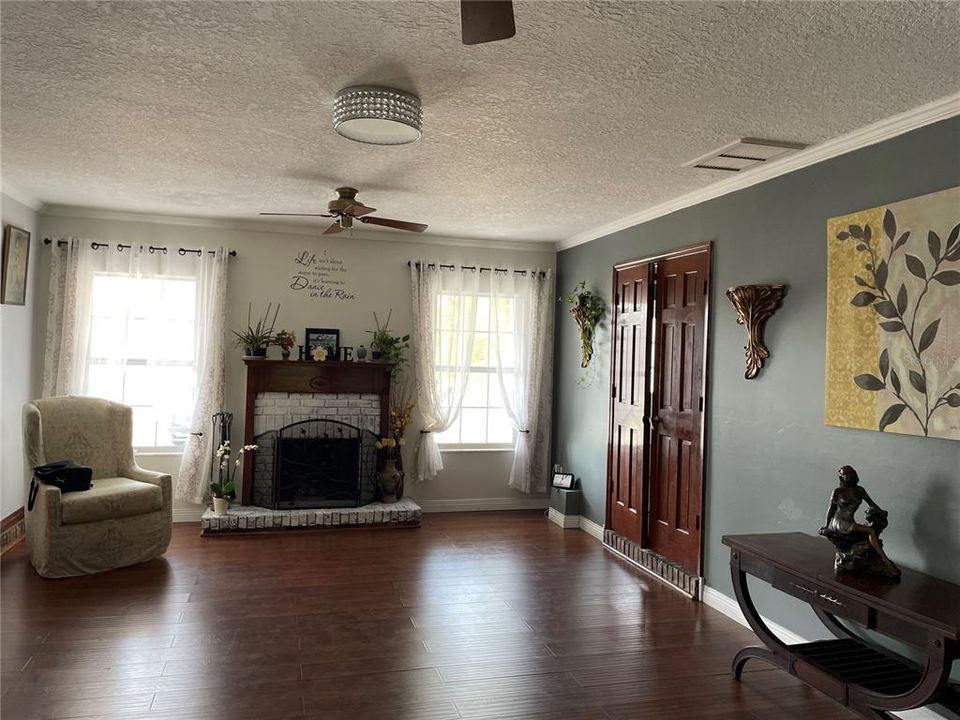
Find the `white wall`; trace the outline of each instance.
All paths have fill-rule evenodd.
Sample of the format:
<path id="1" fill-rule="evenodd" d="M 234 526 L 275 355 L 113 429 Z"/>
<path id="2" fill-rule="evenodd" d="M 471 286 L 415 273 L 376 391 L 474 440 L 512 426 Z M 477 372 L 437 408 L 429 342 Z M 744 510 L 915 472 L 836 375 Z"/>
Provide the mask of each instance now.
<path id="1" fill-rule="evenodd" d="M 27 476 L 24 467 L 21 426 L 22 405 L 38 394 L 40 383 L 39 365 L 35 360 L 35 351 L 38 328 L 36 313 L 45 313 L 47 305 L 38 301 L 38 259 L 43 253 L 40 236 L 37 231 L 37 213 L 31 208 L 4 194 L 0 196 L 0 214 L 3 226 L 11 224 L 31 232 L 31 244 L 28 262 L 28 277 L 26 306 L 0 305 L 0 517 L 6 517 L 24 504 L 25 488 Z"/>
<path id="2" fill-rule="evenodd" d="M 190 225 L 172 218 L 150 217 L 54 208 L 40 217 L 43 237 L 75 236 L 97 241 L 192 247 L 225 245 L 239 252 L 231 261 L 228 295 L 228 326 L 238 329 L 246 325 L 248 304 L 252 302 L 254 314 L 264 311 L 268 302 L 282 303 L 277 327 L 292 330 L 302 342 L 305 327 L 329 327 L 341 329 L 341 346 L 370 345 L 366 331 L 374 328 L 373 311 L 383 319 L 392 307 L 391 329 L 398 335 L 412 331 L 412 317 L 408 259 L 419 258 L 436 262 L 505 267 L 555 267 L 555 253 L 551 245 L 520 250 L 473 243 L 468 245 L 392 233 L 387 240 L 374 239 L 374 235 L 355 232 L 322 237 L 319 230 L 278 226 L 274 224 L 231 223 Z M 444 455 L 445 471 L 436 480 L 407 489 L 428 508 L 443 509 L 448 501 L 470 499 L 493 499 L 493 504 L 520 506 L 529 496 L 511 490 L 507 485 L 512 452 L 451 452 Z M 340 287 L 356 297 L 352 300 L 309 297 L 308 292 L 291 289 L 291 278 L 302 268 L 294 260 L 302 252 L 343 260 L 345 271 L 332 275 L 346 282 Z M 242 439 L 245 377 L 240 350 L 230 350 L 227 359 L 227 410 L 235 412 L 234 441 Z M 166 470 L 176 464 L 169 458 L 153 457 L 143 459 L 143 465 Z M 408 454 L 419 434 L 417 425 L 408 430 Z M 278 348 L 270 348 L 271 357 L 280 357 Z"/>

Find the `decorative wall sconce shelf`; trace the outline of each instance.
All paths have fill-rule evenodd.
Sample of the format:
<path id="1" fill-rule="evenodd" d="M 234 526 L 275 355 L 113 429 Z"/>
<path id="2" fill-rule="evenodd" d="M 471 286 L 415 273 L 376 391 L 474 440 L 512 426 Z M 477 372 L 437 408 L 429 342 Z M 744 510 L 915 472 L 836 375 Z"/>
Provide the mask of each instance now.
<path id="1" fill-rule="evenodd" d="M 745 379 L 753 379 L 758 375 L 770 353 L 763 341 L 763 333 L 766 322 L 780 306 L 781 301 L 785 293 L 785 285 L 743 285 L 728 288 L 726 294 L 736 310 L 738 323 L 746 327 L 748 336 L 745 347 L 746 365 Z"/>

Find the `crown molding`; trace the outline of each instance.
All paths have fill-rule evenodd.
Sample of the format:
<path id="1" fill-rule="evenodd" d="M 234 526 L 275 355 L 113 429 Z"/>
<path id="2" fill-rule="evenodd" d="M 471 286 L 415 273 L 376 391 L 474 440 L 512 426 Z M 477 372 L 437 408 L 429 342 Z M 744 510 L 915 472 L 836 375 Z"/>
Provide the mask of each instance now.
<path id="1" fill-rule="evenodd" d="M 263 220 L 181 216 L 147 213 L 138 213 L 97 208 L 54 204 L 45 204 L 40 211 L 42 215 L 50 217 L 73 217 L 77 218 L 223 229 L 245 232 L 266 232 L 319 238 L 324 227 Z M 360 240 L 509 250 L 533 252 L 555 252 L 554 241 L 516 241 L 476 238 L 402 234 L 391 231 L 359 231 L 355 229 L 350 237 Z"/>
<path id="2" fill-rule="evenodd" d="M 36 212 L 40 212 L 44 204 L 39 199 L 27 192 L 5 180 L 3 180 L 0 189 L 0 193 L 30 208 Z"/>
<path id="3" fill-rule="evenodd" d="M 960 115 L 960 92 L 879 121 L 772 162 L 672 199 L 614 221 L 572 236 L 557 243 L 557 251 L 568 249 L 677 211 L 766 181 L 809 166 L 889 139 L 936 122 Z"/>

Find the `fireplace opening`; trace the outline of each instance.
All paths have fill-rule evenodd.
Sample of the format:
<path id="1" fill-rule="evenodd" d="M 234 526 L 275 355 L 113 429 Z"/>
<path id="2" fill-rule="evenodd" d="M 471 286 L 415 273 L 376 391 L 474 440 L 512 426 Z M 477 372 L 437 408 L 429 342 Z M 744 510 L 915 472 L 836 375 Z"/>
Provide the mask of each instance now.
<path id="1" fill-rule="evenodd" d="M 255 504 L 276 509 L 356 507 L 375 501 L 376 495 L 377 452 L 376 447 L 377 436 L 372 432 L 343 422 L 325 419 L 313 419 L 294 423 L 256 437 L 258 447 L 254 461 L 254 480 Z"/>

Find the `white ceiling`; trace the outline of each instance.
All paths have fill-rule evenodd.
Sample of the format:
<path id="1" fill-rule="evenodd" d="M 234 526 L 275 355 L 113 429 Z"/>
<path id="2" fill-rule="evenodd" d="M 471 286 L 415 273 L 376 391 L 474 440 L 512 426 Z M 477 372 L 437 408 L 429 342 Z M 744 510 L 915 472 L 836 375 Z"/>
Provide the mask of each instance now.
<path id="1" fill-rule="evenodd" d="M 460 45 L 458 4 L 451 2 L 112 2 L 106 3 L 2 2 L 2 177 L 45 203 L 194 216 L 253 218 L 259 211 L 322 212 L 336 185 L 351 184 L 384 216 L 429 223 L 429 233 L 446 236 L 559 241 L 727 177 L 716 172 L 681 167 L 684 162 L 744 135 L 815 144 L 960 90 L 960 11 L 956 2 L 768 2 L 758 3 L 528 2 L 516 1 L 517 37 L 471 48 Z M 402 147 L 367 147 L 339 137 L 331 128 L 332 97 L 339 88 L 356 83 L 381 83 L 417 92 L 423 99 L 425 130 L 420 142 Z"/>

